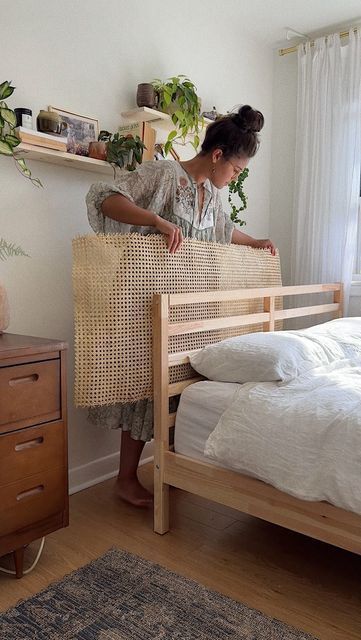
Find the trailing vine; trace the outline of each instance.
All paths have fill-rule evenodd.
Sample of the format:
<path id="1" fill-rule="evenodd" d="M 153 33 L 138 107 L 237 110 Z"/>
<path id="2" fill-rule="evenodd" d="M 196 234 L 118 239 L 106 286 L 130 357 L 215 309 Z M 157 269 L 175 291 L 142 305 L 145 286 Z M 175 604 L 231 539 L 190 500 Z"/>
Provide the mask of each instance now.
<path id="1" fill-rule="evenodd" d="M 239 212 L 244 211 L 247 207 L 247 196 L 243 190 L 243 184 L 244 180 L 248 177 L 249 173 L 249 169 L 246 167 L 238 176 L 237 180 L 231 182 L 228 186 L 229 190 L 228 201 L 231 207 L 231 212 L 230 217 L 233 222 L 238 224 L 241 226 L 246 225 L 246 221 L 243 220 L 238 217 Z M 233 200 L 235 194 L 238 194 L 241 204 L 237 206 L 236 205 Z"/>
<path id="2" fill-rule="evenodd" d="M 41 187 L 42 185 L 39 179 L 33 177 L 24 159 L 17 154 L 16 148 L 20 143 L 19 138 L 15 135 L 14 131 L 16 127 L 16 116 L 14 111 L 10 109 L 5 101 L 5 99 L 11 96 L 15 89 L 9 81 L 5 81 L 0 84 L 0 154 L 13 157 L 17 168 L 24 177 L 30 180 L 33 185 Z"/>

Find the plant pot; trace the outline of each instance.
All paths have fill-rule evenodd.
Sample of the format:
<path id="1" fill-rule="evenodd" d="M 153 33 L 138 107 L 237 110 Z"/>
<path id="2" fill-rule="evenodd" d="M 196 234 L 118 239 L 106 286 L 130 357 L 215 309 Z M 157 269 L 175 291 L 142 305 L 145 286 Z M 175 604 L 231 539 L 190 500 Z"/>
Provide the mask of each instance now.
<path id="1" fill-rule="evenodd" d="M 148 83 L 142 83 L 138 85 L 136 99 L 137 107 L 144 107 L 154 108 L 157 103 L 157 95 L 154 88 L 152 84 Z"/>
<path id="2" fill-rule="evenodd" d="M 106 161 L 107 157 L 107 143 L 103 141 L 93 141 L 89 143 L 89 157 L 92 158 L 101 160 Z"/>
<path id="3" fill-rule="evenodd" d="M 6 290 L 4 286 L 0 282 L 0 334 L 8 328 L 10 320 L 10 312 L 8 299 Z"/>

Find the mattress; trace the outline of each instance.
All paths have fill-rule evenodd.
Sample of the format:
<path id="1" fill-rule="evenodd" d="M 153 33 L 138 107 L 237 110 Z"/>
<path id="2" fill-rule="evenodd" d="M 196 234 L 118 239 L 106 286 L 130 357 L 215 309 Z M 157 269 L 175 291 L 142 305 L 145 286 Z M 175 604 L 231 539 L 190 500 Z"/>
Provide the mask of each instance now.
<path id="1" fill-rule="evenodd" d="M 175 440 L 175 452 L 259 479 L 286 493 L 302 500 L 326 502 L 361 515 L 361 363 L 359 359 L 343 359 L 306 372 L 288 383 L 269 382 L 244 384 L 203 381 L 190 386 L 183 392 L 176 419 Z"/>
<path id="2" fill-rule="evenodd" d="M 202 381 L 191 385 L 184 390 L 181 396 L 176 418 L 174 447 L 176 452 L 194 458 L 228 468 L 227 465 L 217 463 L 204 456 L 205 445 L 208 438 L 217 425 L 221 416 L 231 402 L 237 391 L 241 388 L 241 384 L 207 381 Z"/>

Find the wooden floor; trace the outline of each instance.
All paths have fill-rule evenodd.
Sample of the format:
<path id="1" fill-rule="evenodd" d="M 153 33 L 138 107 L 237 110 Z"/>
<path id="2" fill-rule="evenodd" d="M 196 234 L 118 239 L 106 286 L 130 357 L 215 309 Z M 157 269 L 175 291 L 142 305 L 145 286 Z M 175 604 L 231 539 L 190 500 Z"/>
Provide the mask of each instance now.
<path id="1" fill-rule="evenodd" d="M 163 537 L 152 532 L 152 512 L 135 509 L 118 501 L 113 494 L 113 479 L 71 496 L 70 527 L 48 536 L 41 559 L 34 571 L 20 580 L 0 573 L 0 611 L 45 588 L 48 584 L 100 555 L 112 546 L 122 548 L 151 560 L 261 611 L 311 633 L 321 640 L 361 640 L 361 557 L 319 542 L 177 490 L 172 490 L 172 531 Z M 141 468 L 140 475 L 148 489 L 152 484 L 152 468 L 148 465 Z M 30 563 L 36 551 L 37 543 L 26 551 L 25 562 Z M 5 565 L 8 558 L 3 558 L 0 564 Z"/>

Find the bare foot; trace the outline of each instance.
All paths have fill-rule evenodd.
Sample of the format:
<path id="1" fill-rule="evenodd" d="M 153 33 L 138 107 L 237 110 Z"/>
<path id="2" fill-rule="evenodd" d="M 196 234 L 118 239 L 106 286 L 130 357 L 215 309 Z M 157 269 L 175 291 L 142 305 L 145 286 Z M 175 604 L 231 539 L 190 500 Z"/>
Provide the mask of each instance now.
<path id="1" fill-rule="evenodd" d="M 137 478 L 138 477 L 133 478 L 117 478 L 115 489 L 117 496 L 136 507 L 149 507 L 153 505 L 153 495 L 141 485 Z"/>

